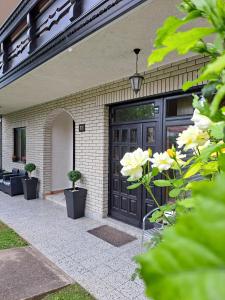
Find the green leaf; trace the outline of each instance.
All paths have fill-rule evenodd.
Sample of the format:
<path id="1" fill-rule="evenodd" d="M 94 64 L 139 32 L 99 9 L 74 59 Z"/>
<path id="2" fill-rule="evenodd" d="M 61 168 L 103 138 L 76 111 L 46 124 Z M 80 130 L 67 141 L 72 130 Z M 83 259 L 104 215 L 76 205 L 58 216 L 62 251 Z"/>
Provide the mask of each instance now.
<path id="1" fill-rule="evenodd" d="M 210 175 L 218 172 L 218 161 L 211 161 L 207 163 L 202 165 L 202 170 L 201 168 L 200 174 L 204 176 Z"/>
<path id="2" fill-rule="evenodd" d="M 137 182 L 139 183 L 135 183 L 127 187 L 128 190 L 131 190 L 136 189 L 141 186 L 141 183 Z"/>
<path id="3" fill-rule="evenodd" d="M 172 181 L 173 186 L 178 188 L 182 186 L 184 183 L 184 181 L 181 177 L 180 179 L 176 179 Z"/>
<path id="4" fill-rule="evenodd" d="M 171 16 L 166 19 L 162 27 L 161 27 L 157 30 L 157 34 L 156 38 L 154 42 L 154 46 L 157 47 L 163 46 L 163 42 L 167 37 L 167 36 L 175 33 L 177 29 L 190 21 L 200 16 L 200 13 L 197 11 L 193 11 L 184 18 L 182 19 L 180 19 L 174 16 Z"/>
<path id="5" fill-rule="evenodd" d="M 182 207 L 190 209 L 191 208 L 195 207 L 195 202 L 193 198 L 188 198 L 181 200 L 177 201 L 177 205 L 182 206 Z"/>
<path id="6" fill-rule="evenodd" d="M 218 143 L 219 144 L 214 144 L 209 146 L 206 148 L 202 150 L 200 155 L 197 159 L 196 162 L 200 162 L 199 163 L 203 161 L 207 161 L 210 156 L 214 153 L 219 152 L 223 149 L 225 148 L 225 143 L 220 144 Z"/>
<path id="7" fill-rule="evenodd" d="M 150 249 L 148 252 L 137 257 L 136 260 L 140 265 L 140 274 L 145 283 L 147 296 L 155 300 L 221 300 L 225 299 L 225 245 L 223 241 L 225 240 L 225 175 L 218 177 L 216 182 L 198 183 L 193 198 L 193 200 L 196 204 L 194 209 L 178 217 L 176 225 L 170 227 L 163 232 L 162 240 L 154 249 Z"/>
<path id="8" fill-rule="evenodd" d="M 209 129 L 210 129 L 211 137 L 212 135 L 215 139 L 222 140 L 223 138 L 223 132 L 225 124 L 225 122 L 217 122 L 219 123 L 215 123 L 211 125 Z"/>
<path id="9" fill-rule="evenodd" d="M 202 164 L 201 162 L 196 162 L 198 163 L 195 163 L 192 165 L 190 167 L 186 173 L 185 173 L 184 177 L 185 179 L 195 175 L 201 168 Z"/>
<path id="10" fill-rule="evenodd" d="M 174 189 L 173 189 L 169 192 L 169 196 L 173 198 L 174 198 L 178 197 L 181 192 L 181 189 L 176 188 Z"/>
<path id="11" fill-rule="evenodd" d="M 225 154 L 220 154 L 218 158 L 218 162 L 219 166 L 220 169 L 225 172 Z"/>
<path id="12" fill-rule="evenodd" d="M 183 90 L 185 91 L 191 87 L 206 80 L 215 79 L 217 79 L 220 73 L 224 70 L 225 66 L 225 54 L 222 54 L 224 55 L 218 57 L 212 62 L 208 64 L 207 65 L 204 69 L 200 76 L 195 80 L 186 82 L 183 86 Z"/>
<path id="13" fill-rule="evenodd" d="M 154 167 L 153 169 L 152 167 L 152 177 L 154 177 L 158 175 L 159 173 L 159 172 L 158 168 Z"/>
<path id="14" fill-rule="evenodd" d="M 206 36 L 212 34 L 215 30 L 211 28 L 202 27 L 198 27 L 200 28 L 194 28 L 184 32 L 177 32 L 167 36 L 163 41 L 162 43 L 164 47 L 154 50 L 148 59 L 148 65 L 150 66 L 154 64 L 155 63 L 160 62 L 164 59 L 166 55 L 173 51 L 177 51 L 179 55 L 180 54 L 185 54 L 189 52 L 195 45 L 197 42 Z"/>
<path id="15" fill-rule="evenodd" d="M 172 185 L 170 181 L 168 180 L 156 180 L 152 182 L 155 183 L 153 184 L 159 187 L 167 187 Z"/>

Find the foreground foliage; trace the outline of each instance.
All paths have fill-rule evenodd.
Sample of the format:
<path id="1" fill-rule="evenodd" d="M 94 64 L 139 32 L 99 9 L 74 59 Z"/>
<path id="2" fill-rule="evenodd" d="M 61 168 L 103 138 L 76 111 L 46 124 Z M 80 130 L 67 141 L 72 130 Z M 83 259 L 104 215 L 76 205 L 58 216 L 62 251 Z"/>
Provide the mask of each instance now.
<path id="1" fill-rule="evenodd" d="M 169 17 L 158 31 L 154 44 L 155 48 L 148 60 L 149 66 L 162 61 L 169 53 L 174 51 L 179 55 L 184 55 L 191 51 L 208 56 L 209 63 L 201 69 L 196 79 L 183 85 L 184 91 L 197 84 L 207 82 L 202 89 L 201 96 L 193 95 L 193 105 L 195 109 L 193 117 L 194 126 L 190 127 L 179 135 L 176 146 L 162 153 L 156 153 L 152 155 L 151 151 L 144 151 L 138 149 L 132 153 L 127 153 L 121 162 L 123 166 L 122 174 L 129 177 L 128 181 L 132 184 L 127 188 L 134 189 L 143 185 L 154 200 L 159 209 L 151 221 L 167 221 L 168 226 L 154 244 L 154 248 L 136 258 L 140 266 L 140 274 L 146 285 L 147 295 L 155 300 L 221 300 L 225 298 L 225 139 L 225 0 L 183 0 L 178 8 L 186 14 L 183 18 Z M 151 184 L 169 189 L 169 196 L 174 199 L 174 203 L 161 208 L 151 190 Z M 197 19 L 204 19 L 206 25 L 202 27 L 196 27 L 191 23 Z M 184 152 L 192 153 L 190 159 L 185 159 Z M 183 26 L 189 23 L 193 28 L 185 30 Z M 154 179 L 159 173 L 162 179 Z M 183 152 L 177 151 L 177 146 Z"/>
<path id="2" fill-rule="evenodd" d="M 0 250 L 12 248 L 18 247 L 22 247 L 28 245 L 27 242 L 22 239 L 17 233 L 7 226 L 4 223 L 0 222 Z"/>
<path id="3" fill-rule="evenodd" d="M 191 213 L 183 214 L 175 225 L 170 227 L 163 232 L 163 241 L 155 248 L 143 255 L 136 259 L 141 265 L 141 274 L 147 286 L 147 295 L 154 298 L 152 299 L 169 300 L 179 299 L 186 300 L 194 299 L 198 300 L 225 299 L 225 290 L 224 286 L 225 278 L 225 253 L 224 249 L 225 233 L 225 175 L 219 175 L 215 182 L 202 182 L 196 183 L 193 187 L 193 199 L 196 203 L 196 207 Z"/>

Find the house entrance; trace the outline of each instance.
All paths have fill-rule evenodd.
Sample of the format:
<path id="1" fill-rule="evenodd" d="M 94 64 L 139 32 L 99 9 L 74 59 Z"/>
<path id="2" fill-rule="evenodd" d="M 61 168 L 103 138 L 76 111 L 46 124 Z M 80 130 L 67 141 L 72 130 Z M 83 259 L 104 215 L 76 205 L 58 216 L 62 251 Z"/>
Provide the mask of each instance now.
<path id="1" fill-rule="evenodd" d="M 110 177 L 109 202 L 109 215 L 112 217 L 138 227 L 142 227 L 142 220 L 145 214 L 156 207 L 154 202 L 142 187 L 132 191 L 127 190 L 128 183 L 127 178 L 122 176 L 120 172 L 122 167 L 120 161 L 126 152 L 131 152 L 140 147 L 144 150 L 151 148 L 153 152 L 160 152 L 175 144 L 177 135 L 191 124 L 190 118 L 193 112 L 192 105 L 192 95 L 185 94 L 152 100 L 140 101 L 137 103 L 118 105 L 111 107 L 110 114 Z M 159 188 L 153 188 L 154 194 L 159 203 L 163 204 L 167 201 L 167 196 L 166 192 Z"/>

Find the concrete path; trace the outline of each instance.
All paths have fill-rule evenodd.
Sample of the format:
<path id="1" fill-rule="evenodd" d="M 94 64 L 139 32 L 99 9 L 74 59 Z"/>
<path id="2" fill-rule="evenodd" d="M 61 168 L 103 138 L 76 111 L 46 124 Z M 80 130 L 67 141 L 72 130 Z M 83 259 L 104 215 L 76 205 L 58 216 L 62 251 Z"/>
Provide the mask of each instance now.
<path id="1" fill-rule="evenodd" d="M 30 298 L 54 290 L 58 289 L 72 283 L 74 281 L 37 251 L 30 247 L 24 247 L 0 251 L 0 300 L 18 300 Z"/>
<path id="2" fill-rule="evenodd" d="M 131 299 L 144 300 L 144 289 L 142 281 L 138 279 L 132 282 L 131 277 L 135 270 L 136 264 L 132 261 L 132 257 L 141 252 L 140 241 L 141 231 L 128 225 L 109 219 L 97 221 L 87 218 L 83 218 L 76 220 L 69 219 L 66 215 L 66 209 L 62 206 L 54 203 L 48 200 L 43 200 L 39 199 L 30 201 L 24 200 L 23 196 L 11 197 L 0 192 L 0 219 L 15 230 L 48 258 L 87 290 L 99 300 L 122 300 Z M 136 236 L 138 239 L 128 244 L 118 248 L 107 243 L 88 233 L 87 231 L 103 224 L 109 225 Z"/>

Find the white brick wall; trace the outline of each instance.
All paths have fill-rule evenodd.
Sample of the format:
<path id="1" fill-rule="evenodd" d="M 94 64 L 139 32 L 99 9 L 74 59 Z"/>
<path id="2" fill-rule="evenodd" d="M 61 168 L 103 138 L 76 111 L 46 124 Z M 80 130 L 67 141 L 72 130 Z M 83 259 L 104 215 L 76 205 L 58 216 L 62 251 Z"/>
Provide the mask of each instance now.
<path id="1" fill-rule="evenodd" d="M 51 125 L 55 117 L 64 110 L 73 118 L 76 124 L 76 134 L 75 139 L 76 151 L 75 155 L 76 159 L 76 169 L 81 171 L 83 178 L 81 183 L 88 191 L 86 210 L 87 215 L 98 218 L 106 216 L 108 212 L 108 133 L 109 116 L 107 104 L 129 100 L 180 89 L 185 81 L 194 79 L 198 71 L 207 61 L 206 57 L 193 57 L 149 71 L 144 73 L 145 80 L 140 92 L 137 97 L 131 89 L 128 78 L 123 79 L 72 95 L 64 98 L 51 101 L 43 105 L 39 105 L 20 111 L 3 116 L 3 168 L 8 170 L 14 167 L 22 168 L 23 165 L 12 162 L 13 148 L 13 128 L 17 127 L 26 126 L 27 134 L 27 162 L 34 162 L 37 166 L 36 176 L 38 176 L 41 182 L 40 191 L 42 196 L 51 190 Z M 78 124 L 86 123 L 86 131 L 82 133 L 78 132 Z"/>

